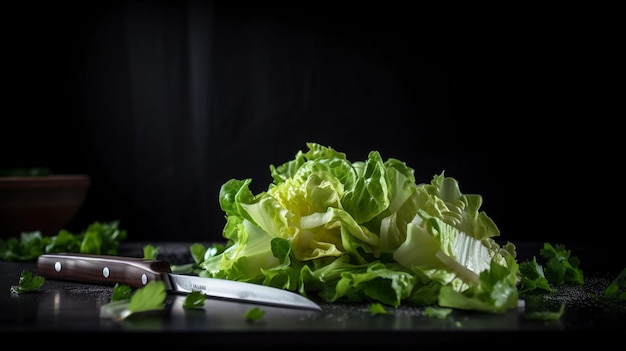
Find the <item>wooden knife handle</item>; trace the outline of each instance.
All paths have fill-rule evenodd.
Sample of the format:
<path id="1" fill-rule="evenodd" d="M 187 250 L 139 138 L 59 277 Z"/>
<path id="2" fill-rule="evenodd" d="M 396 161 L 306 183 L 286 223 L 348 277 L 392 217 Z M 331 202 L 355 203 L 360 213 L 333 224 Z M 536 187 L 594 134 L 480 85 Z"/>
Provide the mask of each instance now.
<path id="1" fill-rule="evenodd" d="M 168 262 L 161 260 L 148 260 L 139 258 L 103 255 L 64 253 L 55 254 L 43 254 L 38 257 L 37 264 L 37 271 L 45 278 L 107 285 L 124 284 L 135 288 L 142 287 L 149 282 L 163 280 L 167 290 L 171 288 L 167 274 L 172 272 Z"/>

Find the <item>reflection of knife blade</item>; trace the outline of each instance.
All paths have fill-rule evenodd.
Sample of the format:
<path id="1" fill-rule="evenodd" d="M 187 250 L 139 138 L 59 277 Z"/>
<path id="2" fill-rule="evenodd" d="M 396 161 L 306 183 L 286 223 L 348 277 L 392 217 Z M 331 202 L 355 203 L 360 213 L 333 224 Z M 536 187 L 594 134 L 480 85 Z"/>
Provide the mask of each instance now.
<path id="1" fill-rule="evenodd" d="M 167 290 L 179 293 L 189 293 L 193 291 L 200 291 L 207 296 L 239 301 L 251 302 L 261 304 L 322 311 L 320 306 L 300 294 L 277 288 L 256 284 L 223 279 L 209 278 L 190 275 L 172 274 L 170 264 L 163 260 L 148 260 L 140 258 L 103 255 L 63 253 L 43 254 L 38 257 L 37 264 L 37 270 L 44 278 L 90 283 L 113 285 L 117 283 L 127 285 L 134 288 L 144 287 L 149 281 L 163 281 Z"/>

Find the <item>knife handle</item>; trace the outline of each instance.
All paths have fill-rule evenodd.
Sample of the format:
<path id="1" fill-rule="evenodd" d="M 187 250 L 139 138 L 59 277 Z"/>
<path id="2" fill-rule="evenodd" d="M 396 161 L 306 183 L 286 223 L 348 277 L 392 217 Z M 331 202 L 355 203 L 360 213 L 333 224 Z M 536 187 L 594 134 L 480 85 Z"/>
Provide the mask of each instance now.
<path id="1" fill-rule="evenodd" d="M 38 257 L 37 264 L 37 270 L 44 278 L 110 285 L 123 284 L 136 288 L 145 286 L 149 281 L 164 281 L 167 290 L 171 288 L 167 273 L 171 273 L 171 268 L 168 262 L 163 260 L 150 260 L 139 258 L 105 255 L 62 253 L 43 254 Z"/>

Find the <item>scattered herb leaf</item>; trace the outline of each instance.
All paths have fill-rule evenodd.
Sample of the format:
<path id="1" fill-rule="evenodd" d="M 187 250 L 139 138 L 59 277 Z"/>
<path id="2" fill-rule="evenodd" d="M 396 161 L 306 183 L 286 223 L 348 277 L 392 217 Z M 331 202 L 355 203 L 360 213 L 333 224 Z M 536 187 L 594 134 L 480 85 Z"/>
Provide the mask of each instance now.
<path id="1" fill-rule="evenodd" d="M 206 259 L 220 253 L 224 250 L 225 246 L 222 244 L 213 244 L 207 248 L 203 244 L 199 243 L 193 243 L 189 248 L 190 253 L 192 257 L 193 261 L 192 263 L 175 265 L 170 266 L 173 273 L 181 274 L 200 275 L 204 269 L 200 268 L 200 264 Z"/>
<path id="2" fill-rule="evenodd" d="M 101 305 L 100 310 L 100 318 L 112 319 L 116 321 L 120 321 L 122 320 L 121 316 L 122 312 L 128 308 L 130 299 L 125 300 L 120 300 L 112 301 L 108 303 Z"/>
<path id="3" fill-rule="evenodd" d="M 371 303 L 369 306 L 368 312 L 372 315 L 374 315 L 387 314 L 388 312 L 381 303 Z"/>
<path id="4" fill-rule="evenodd" d="M 152 281 L 143 287 L 137 289 L 131 294 L 130 299 L 122 299 L 126 292 L 126 288 L 122 285 L 115 285 L 113 296 L 117 299 L 110 302 L 101 306 L 101 318 L 110 318 L 121 321 L 133 315 L 143 312 L 164 310 L 165 304 L 165 300 L 167 295 L 163 281 Z"/>
<path id="5" fill-rule="evenodd" d="M 143 287 L 138 289 L 132 294 L 126 317 L 130 314 L 153 310 L 162 310 L 164 307 L 164 302 L 167 295 L 163 281 L 151 281 Z"/>
<path id="6" fill-rule="evenodd" d="M 199 291 L 193 291 L 187 295 L 183 303 L 183 308 L 188 309 L 199 309 L 203 308 L 205 303 L 206 297 L 204 294 Z"/>
<path id="7" fill-rule="evenodd" d="M 520 271 L 521 275 L 520 288 L 519 290 L 520 294 L 532 291 L 537 289 L 541 289 L 549 292 L 553 290 L 545 276 L 543 268 L 540 264 L 537 263 L 536 257 L 532 257 L 534 259 L 520 263 Z"/>
<path id="8" fill-rule="evenodd" d="M 45 278 L 41 276 L 35 275 L 31 271 L 27 270 L 23 270 L 20 276 L 18 285 L 13 286 L 12 285 L 10 289 L 12 293 L 17 294 L 34 291 L 38 289 L 42 286 L 45 281 Z"/>
<path id="9" fill-rule="evenodd" d="M 146 259 L 156 259 L 158 256 L 160 249 L 160 247 L 154 246 L 150 244 L 143 246 L 143 258 Z"/>
<path id="10" fill-rule="evenodd" d="M 579 264 L 579 259 L 575 256 L 571 256 L 570 250 L 566 249 L 564 245 L 560 244 L 553 246 L 549 243 L 546 242 L 540 252 L 541 254 L 547 261 L 545 268 L 546 279 L 553 284 L 562 285 L 566 283 L 572 283 L 582 285 L 584 281 L 583 271 L 578 268 Z"/>
<path id="11" fill-rule="evenodd" d="M 132 290 L 130 286 L 117 283 L 116 283 L 113 289 L 112 294 L 111 301 L 117 301 L 130 300 L 132 294 Z"/>
<path id="12" fill-rule="evenodd" d="M 450 308 L 434 306 L 426 306 L 423 311 L 425 316 L 433 318 L 442 319 L 446 318 L 452 311 L 454 309 Z"/>
<path id="13" fill-rule="evenodd" d="M 245 313 L 245 318 L 249 321 L 257 321 L 263 318 L 264 314 L 265 316 L 265 311 L 263 310 L 258 307 L 254 307 L 250 309 Z"/>
<path id="14" fill-rule="evenodd" d="M 618 275 L 606 288 L 604 291 L 604 296 L 611 297 L 615 297 L 619 299 L 626 300 L 626 267 Z"/>
<path id="15" fill-rule="evenodd" d="M 609 283 L 604 290 L 602 294 L 590 294 L 590 296 L 595 298 L 602 299 L 613 299 L 626 300 L 626 267 L 618 275 L 618 276 Z"/>
<path id="16" fill-rule="evenodd" d="M 520 268 L 521 278 L 519 288 L 520 294 L 528 293 L 534 290 L 539 289 L 550 292 L 554 290 L 554 286 L 566 284 L 575 284 L 582 285 L 584 282 L 584 276 L 583 272 L 579 267 L 579 261 L 577 256 L 571 256 L 570 250 L 567 250 L 564 245 L 560 244 L 553 245 L 546 242 L 540 250 L 540 254 L 546 261 L 545 268 L 537 262 L 536 256 L 531 260 L 520 263 Z"/>

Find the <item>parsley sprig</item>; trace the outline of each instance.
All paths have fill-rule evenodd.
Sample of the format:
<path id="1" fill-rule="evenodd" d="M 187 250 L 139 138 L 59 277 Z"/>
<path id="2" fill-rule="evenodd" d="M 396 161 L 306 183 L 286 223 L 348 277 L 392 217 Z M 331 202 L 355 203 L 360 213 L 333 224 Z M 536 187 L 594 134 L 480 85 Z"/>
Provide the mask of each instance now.
<path id="1" fill-rule="evenodd" d="M 118 321 L 122 321 L 133 315 L 139 314 L 143 312 L 156 311 L 164 310 L 167 295 L 163 281 L 152 281 L 141 288 L 136 289 L 133 293 L 127 285 L 116 284 L 113 289 L 111 301 L 101 306 L 100 314 L 102 318 L 110 318 Z"/>
<path id="2" fill-rule="evenodd" d="M 45 281 L 44 277 L 36 275 L 32 272 L 28 270 L 23 270 L 20 276 L 19 280 L 18 285 L 11 286 L 10 291 L 14 294 L 18 294 L 35 291 L 41 287 Z"/>
<path id="3" fill-rule="evenodd" d="M 540 251 L 540 255 L 545 261 L 545 268 L 538 262 L 536 256 L 531 260 L 520 263 L 519 268 L 521 275 L 521 279 L 519 287 L 520 294 L 528 293 L 537 289 L 543 290 L 549 292 L 553 291 L 555 286 L 566 284 L 573 284 L 582 285 L 584 282 L 584 273 L 579 267 L 579 260 L 577 256 L 572 256 L 570 250 L 566 249 L 564 245 L 560 244 L 552 245 L 546 241 Z"/>

